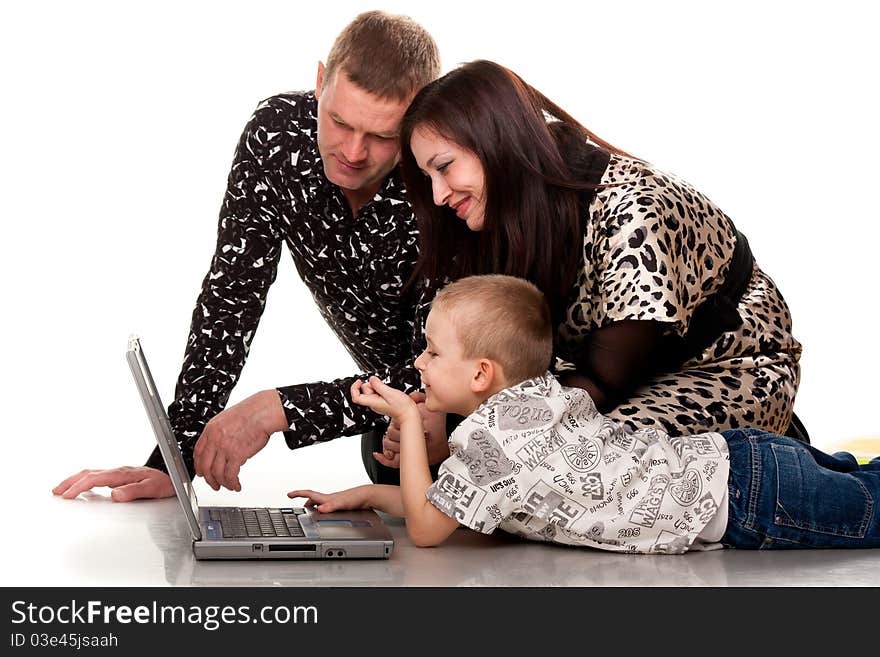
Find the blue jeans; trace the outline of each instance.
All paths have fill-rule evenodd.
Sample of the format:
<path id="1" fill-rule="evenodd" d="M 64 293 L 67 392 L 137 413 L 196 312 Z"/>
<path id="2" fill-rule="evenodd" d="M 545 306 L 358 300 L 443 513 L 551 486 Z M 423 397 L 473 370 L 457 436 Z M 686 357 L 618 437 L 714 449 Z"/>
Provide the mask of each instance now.
<path id="1" fill-rule="evenodd" d="M 720 541 L 724 546 L 751 549 L 831 548 L 859 548 L 880 547 L 880 456 L 861 466 L 852 455 L 844 452 L 829 455 L 803 442 L 755 429 L 736 429 L 722 432 L 730 448 L 729 513 L 727 529 Z"/>

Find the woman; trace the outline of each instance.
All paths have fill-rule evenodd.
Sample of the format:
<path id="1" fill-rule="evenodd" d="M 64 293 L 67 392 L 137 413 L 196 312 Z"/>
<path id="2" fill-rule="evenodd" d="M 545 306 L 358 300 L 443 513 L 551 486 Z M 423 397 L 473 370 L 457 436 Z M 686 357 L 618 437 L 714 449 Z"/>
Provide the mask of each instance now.
<path id="1" fill-rule="evenodd" d="M 467 63 L 424 88 L 414 99 L 405 116 L 401 134 L 403 176 L 419 222 L 420 257 L 411 283 L 437 289 L 443 282 L 474 274 L 500 273 L 527 278 L 546 294 L 555 318 L 555 370 L 566 384 L 587 389 L 601 411 L 634 428 L 658 426 L 673 435 L 751 426 L 782 434 L 788 429 L 799 378 L 800 344 L 792 337 L 790 312 L 773 282 L 754 262 L 747 242 L 724 213 L 690 185 L 604 142 L 508 69 L 486 60 Z"/>

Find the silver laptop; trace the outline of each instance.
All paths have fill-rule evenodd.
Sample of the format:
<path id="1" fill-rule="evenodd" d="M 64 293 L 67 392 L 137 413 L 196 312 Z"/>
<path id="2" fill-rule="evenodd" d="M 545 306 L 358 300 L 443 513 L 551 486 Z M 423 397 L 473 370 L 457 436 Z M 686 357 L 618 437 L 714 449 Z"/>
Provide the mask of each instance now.
<path id="1" fill-rule="evenodd" d="M 200 507 L 179 447 L 160 399 L 138 338 L 133 336 L 129 340 L 127 359 L 155 434 L 176 494 L 192 533 L 194 554 L 197 559 L 350 559 L 389 558 L 393 548 L 393 541 L 388 528 L 374 511 L 351 511 L 322 514 L 311 508 Z"/>

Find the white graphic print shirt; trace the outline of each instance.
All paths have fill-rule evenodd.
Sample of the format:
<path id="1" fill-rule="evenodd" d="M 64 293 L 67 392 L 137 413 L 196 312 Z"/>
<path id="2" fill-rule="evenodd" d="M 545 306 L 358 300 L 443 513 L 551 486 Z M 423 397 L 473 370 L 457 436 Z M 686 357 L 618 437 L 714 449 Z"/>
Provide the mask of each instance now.
<path id="1" fill-rule="evenodd" d="M 427 491 L 428 500 L 444 513 L 475 530 L 491 534 L 496 528 L 531 539 L 626 552 L 653 553 L 681 553 L 687 551 L 703 528 L 715 516 L 725 496 L 729 467 L 728 445 L 720 434 L 708 433 L 676 438 L 651 428 L 629 433 L 623 426 L 599 414 L 585 390 L 564 387 L 549 373 L 498 392 L 467 417 L 450 436 L 450 457 L 441 464 L 437 480 Z"/>

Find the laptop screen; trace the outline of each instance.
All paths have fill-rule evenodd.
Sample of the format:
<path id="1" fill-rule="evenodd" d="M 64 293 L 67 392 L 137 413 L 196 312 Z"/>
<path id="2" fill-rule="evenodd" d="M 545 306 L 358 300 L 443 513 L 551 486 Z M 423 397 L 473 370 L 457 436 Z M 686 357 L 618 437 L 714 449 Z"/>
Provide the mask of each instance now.
<path id="1" fill-rule="evenodd" d="M 170 477 L 195 539 L 201 540 L 201 531 L 198 521 L 198 502 L 195 491 L 184 462 L 180 448 L 176 440 L 149 369 L 139 339 L 133 335 L 129 340 L 127 359 L 152 426 Z"/>

